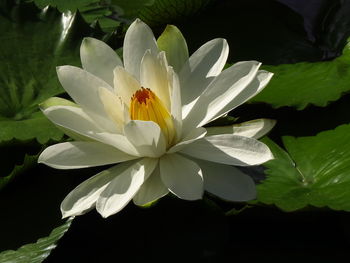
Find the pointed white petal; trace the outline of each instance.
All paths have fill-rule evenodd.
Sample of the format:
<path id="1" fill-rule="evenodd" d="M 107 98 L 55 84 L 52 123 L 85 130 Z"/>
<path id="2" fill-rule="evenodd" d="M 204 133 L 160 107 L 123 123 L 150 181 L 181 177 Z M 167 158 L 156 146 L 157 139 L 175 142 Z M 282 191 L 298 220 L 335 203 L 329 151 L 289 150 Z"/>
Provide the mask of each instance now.
<path id="1" fill-rule="evenodd" d="M 164 52 L 159 53 L 158 57 L 154 56 L 148 49 L 142 59 L 140 79 L 142 87 L 147 88 L 153 91 L 160 99 L 164 104 L 170 112 L 170 97 L 169 90 L 168 71 Z"/>
<path id="2" fill-rule="evenodd" d="M 112 91 L 112 88 L 105 82 L 99 78 L 86 71 L 76 67 L 72 66 L 61 66 L 57 68 L 57 72 L 59 80 L 63 87 L 76 103 L 80 105 L 88 115 L 89 115 L 97 122 L 107 131 L 116 132 L 115 124 L 110 120 L 105 111 L 102 103 L 99 96 L 99 88 L 104 88 L 108 89 Z"/>
<path id="3" fill-rule="evenodd" d="M 123 52 L 124 66 L 126 70 L 131 74 L 138 80 L 140 79 L 140 67 L 142 58 L 147 50 L 151 50 L 152 54 L 157 55 L 158 53 L 158 48 L 153 34 L 150 28 L 144 23 L 140 20 L 136 19 L 130 26 L 127 31 L 125 36 L 123 48 Z"/>
<path id="4" fill-rule="evenodd" d="M 208 127 L 206 128 L 207 132 L 207 136 L 223 134 L 232 134 L 247 137 L 258 139 L 262 137 L 268 133 L 275 125 L 277 121 L 270 119 L 257 119 L 255 120 L 249 121 L 238 124 L 231 125 L 225 126 L 218 126 Z"/>
<path id="5" fill-rule="evenodd" d="M 139 157 L 132 156 L 125 153 L 113 147 L 97 142 L 78 142 L 66 142 L 53 145 L 47 148 L 43 151 L 39 157 L 38 162 L 42 163 L 54 168 L 59 169 L 73 169 L 91 167 L 110 164 L 122 162 L 134 159 Z"/>
<path id="6" fill-rule="evenodd" d="M 79 107 L 77 104 L 73 102 L 73 101 L 58 97 L 50 97 L 50 98 L 39 104 L 40 109 L 43 111 L 50 107 L 57 106 L 66 106 Z"/>
<path id="7" fill-rule="evenodd" d="M 131 142 L 127 139 L 125 135 L 119 134 L 115 134 L 102 132 L 100 133 L 93 133 L 89 136 L 92 138 L 108 145 L 110 145 L 130 155 L 137 156 L 141 157 L 140 156 L 136 149 Z"/>
<path id="8" fill-rule="evenodd" d="M 117 148 L 118 149 L 128 154 L 137 156 L 139 155 L 136 150 L 134 146 L 130 143 L 124 135 L 120 134 L 107 133 L 102 131 L 101 127 L 97 126 L 97 123 L 92 120 L 81 108 L 68 106 L 54 106 L 44 110 L 45 115 L 53 122 L 57 125 L 74 133 L 81 135 L 81 139 L 86 140 L 89 138 Z"/>
<path id="9" fill-rule="evenodd" d="M 94 38 L 87 37 L 83 39 L 80 49 L 80 54 L 82 66 L 85 70 L 102 79 L 108 83 L 109 85 L 113 86 L 113 71 L 116 66 L 123 66 L 122 62 L 115 51 L 104 42 Z"/>
<path id="10" fill-rule="evenodd" d="M 170 84 L 171 98 L 171 115 L 173 118 L 173 122 L 175 127 L 176 133 L 176 141 L 180 140 L 182 136 L 182 113 L 181 94 L 179 80 L 177 74 L 171 69 L 168 71 L 169 75 Z"/>
<path id="11" fill-rule="evenodd" d="M 88 211 L 94 207 L 97 200 L 100 195 L 114 177 L 118 175 L 128 168 L 133 162 L 127 162 L 115 166 L 101 172 L 85 181 L 79 185 L 67 195 L 61 204 L 61 210 L 63 218 L 79 215 L 83 214 Z"/>
<path id="12" fill-rule="evenodd" d="M 96 206 L 97 211 L 105 218 L 109 216 L 118 212 L 127 205 L 129 201 L 133 198 L 144 182 L 149 176 L 153 171 L 157 165 L 158 159 L 149 158 L 145 158 L 140 160 L 121 173 L 115 178 L 111 182 L 101 194 L 97 201 Z"/>
<path id="13" fill-rule="evenodd" d="M 273 75 L 274 74 L 263 70 L 259 70 L 256 75 L 256 76 L 250 84 L 231 101 L 224 107 L 213 116 L 210 121 L 214 120 L 219 117 L 222 116 L 237 107 L 244 103 L 256 95 L 263 90 L 271 79 Z"/>
<path id="14" fill-rule="evenodd" d="M 202 126 L 215 118 L 222 109 L 233 101 L 236 101 L 239 94 L 246 92 L 246 88 L 254 79 L 261 64 L 254 61 L 249 61 L 245 62 L 239 62 L 222 72 L 208 87 L 200 96 L 190 112 L 186 117 L 184 121 L 184 129 L 187 130 L 194 127 Z"/>
<path id="15" fill-rule="evenodd" d="M 150 176 L 142 185 L 137 193 L 134 197 L 133 200 L 134 204 L 141 206 L 144 206 L 154 201 L 155 201 L 169 193 L 169 191 L 165 185 L 163 183 L 160 177 L 160 169 L 158 165 Z"/>
<path id="16" fill-rule="evenodd" d="M 182 69 L 180 73 L 180 77 L 182 90 L 182 104 L 187 105 L 198 97 L 209 84 L 213 79 L 216 76 L 221 72 L 226 62 L 228 56 L 229 48 L 226 39 L 213 39 L 202 46 L 194 53 L 191 56 L 187 65 L 185 64 Z"/>
<path id="17" fill-rule="evenodd" d="M 132 97 L 135 92 L 141 88 L 141 84 L 129 73 L 123 68 L 121 67 L 116 67 L 114 71 L 114 87 L 116 95 L 121 97 L 123 103 L 127 105 L 127 107 L 130 107 L 130 102 Z"/>
<path id="18" fill-rule="evenodd" d="M 189 58 L 188 50 L 186 42 L 182 34 L 179 29 L 175 26 L 171 25 L 167 25 L 167 26 L 163 32 L 160 36 L 157 41 L 159 49 L 165 51 L 168 63 L 174 68 L 175 72 L 179 73 L 182 67 Z"/>
<path id="19" fill-rule="evenodd" d="M 80 140 L 87 140 L 90 132 L 102 132 L 101 127 L 98 126 L 97 123 L 92 120 L 80 107 L 74 106 L 52 106 L 42 111 L 49 120 L 59 127 L 69 136 L 75 139 Z"/>
<path id="20" fill-rule="evenodd" d="M 194 129 L 190 132 L 177 144 L 170 148 L 167 152 L 168 153 L 174 153 L 181 150 L 189 144 L 205 136 L 207 132 L 205 128 L 200 127 Z"/>
<path id="21" fill-rule="evenodd" d="M 240 202 L 252 200 L 256 197 L 256 189 L 254 181 L 247 175 L 242 172 L 238 169 L 234 167 L 227 165 L 204 161 L 196 160 L 202 170 L 204 181 L 204 189 L 209 192 L 225 200 L 231 201 L 235 201 Z"/>
<path id="22" fill-rule="evenodd" d="M 118 131 L 121 131 L 121 129 L 124 124 L 124 107 L 120 98 L 118 97 L 112 92 L 104 88 L 100 88 L 99 91 L 99 95 L 105 109 L 106 114 L 107 113 L 111 120 L 113 120 L 117 127 Z"/>
<path id="23" fill-rule="evenodd" d="M 255 139 L 241 136 L 225 134 L 223 135 L 216 135 L 203 138 L 195 141 L 180 151 L 182 153 L 192 156 L 196 158 L 219 163 L 240 166 L 258 165 L 274 158 L 269 148 L 263 143 Z"/>
<path id="24" fill-rule="evenodd" d="M 182 199 L 189 200 L 197 200 L 202 198 L 203 192 L 203 179 L 201 170 L 199 166 L 194 162 L 188 159 L 177 154 L 170 154 L 162 156 L 160 160 L 160 170 L 161 178 L 163 182 L 170 191 L 177 196 Z"/>
<path id="25" fill-rule="evenodd" d="M 158 157 L 165 153 L 166 148 L 166 144 L 164 136 L 159 126 L 155 123 L 151 121 L 132 120 L 124 126 L 124 133 L 127 138 L 135 147 L 138 152 L 141 156 L 154 157 Z"/>

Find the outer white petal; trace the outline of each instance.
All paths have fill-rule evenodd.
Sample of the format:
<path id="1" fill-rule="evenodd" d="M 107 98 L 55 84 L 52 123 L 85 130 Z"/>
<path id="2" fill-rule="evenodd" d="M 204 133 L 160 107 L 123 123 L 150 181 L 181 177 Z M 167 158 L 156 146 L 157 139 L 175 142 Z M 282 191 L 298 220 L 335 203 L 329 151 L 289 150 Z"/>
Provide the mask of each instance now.
<path id="1" fill-rule="evenodd" d="M 182 199 L 189 200 L 197 200 L 202 198 L 203 192 L 203 181 L 202 172 L 199 166 L 194 162 L 188 159 L 177 154 L 169 154 L 163 156 L 160 160 L 160 168 L 161 178 L 163 182 L 168 188 L 171 192 L 177 196 Z"/>
<path id="2" fill-rule="evenodd" d="M 125 36 L 123 48 L 123 52 L 124 66 L 126 70 L 130 73 L 138 80 L 140 79 L 140 66 L 142 58 L 147 50 L 151 50 L 152 54 L 157 55 L 159 51 L 153 34 L 151 29 L 144 23 L 140 20 L 136 19 L 130 26 L 127 31 Z"/>
<path id="3" fill-rule="evenodd" d="M 276 122 L 275 120 L 269 119 L 257 119 L 238 124 L 223 126 L 208 127 L 206 128 L 207 132 L 207 136 L 222 134 L 232 134 L 247 137 L 258 139 L 262 137 L 266 134 L 275 126 Z"/>
<path id="4" fill-rule="evenodd" d="M 57 125 L 75 133 L 82 135 L 82 138 L 86 139 L 89 138 L 117 148 L 118 149 L 130 155 L 139 156 L 139 155 L 135 148 L 128 140 L 124 135 L 105 132 L 102 131 L 101 127 L 98 127 L 96 122 L 93 121 L 81 108 L 68 106 L 54 106 L 44 110 L 45 115 L 53 122 Z"/>
<path id="5" fill-rule="evenodd" d="M 225 134 L 223 135 L 216 135 L 203 138 L 195 141 L 180 151 L 180 152 L 196 158 L 219 163 L 240 166 L 258 165 L 274 158 L 269 148 L 263 143 L 255 139 L 241 136 Z"/>
<path id="6" fill-rule="evenodd" d="M 63 87 L 73 99 L 76 103 L 80 105 L 88 115 L 89 115 L 97 122 L 102 126 L 105 131 L 117 132 L 115 125 L 109 118 L 106 113 L 103 105 L 100 99 L 99 92 L 99 88 L 104 88 L 108 89 L 112 91 L 112 88 L 104 81 L 88 72 L 77 67 L 71 66 L 62 66 L 57 68 L 57 72 L 59 80 Z"/>
<path id="7" fill-rule="evenodd" d="M 148 50 L 142 58 L 140 78 L 141 84 L 144 88 L 149 88 L 157 95 L 167 108 L 170 112 L 170 97 L 168 75 L 168 67 L 165 56 L 164 52 L 159 53 L 158 57 L 154 55 Z"/>
<path id="8" fill-rule="evenodd" d="M 158 157 L 165 153 L 166 148 L 166 144 L 164 136 L 159 126 L 155 123 L 151 121 L 132 120 L 124 126 L 124 131 L 125 135 L 129 141 L 133 144 L 138 152 L 141 156 L 154 157 Z"/>
<path id="9" fill-rule="evenodd" d="M 190 132 L 177 144 L 170 148 L 167 152 L 168 153 L 174 153 L 181 150 L 189 144 L 205 136 L 207 132 L 205 128 L 200 127 L 194 129 Z"/>
<path id="10" fill-rule="evenodd" d="M 91 136 L 92 138 L 108 145 L 110 145 L 122 151 L 131 155 L 138 156 L 140 157 L 140 155 L 135 148 L 132 143 L 128 140 L 126 136 L 119 134 L 115 134 L 102 132 L 100 133 L 92 133 Z"/>
<path id="11" fill-rule="evenodd" d="M 53 145 L 47 148 L 43 151 L 39 157 L 38 162 L 43 163 L 51 167 L 58 169 L 73 169 L 91 167 L 110 164 L 122 162 L 134 159 L 139 157 L 132 156 L 125 153 L 111 146 L 107 145 L 97 142 L 66 142 Z"/>
<path id="12" fill-rule="evenodd" d="M 100 98 L 104 106 L 105 110 L 106 114 L 107 113 L 111 120 L 113 120 L 117 127 L 118 131 L 121 131 L 121 129 L 124 124 L 124 106 L 120 98 L 116 96 L 113 92 L 104 88 L 100 88 L 99 91 Z"/>
<path id="13" fill-rule="evenodd" d="M 227 113 L 240 105 L 244 103 L 256 95 L 265 88 L 268 83 L 271 79 L 273 75 L 274 74 L 263 70 L 259 70 L 256 76 L 250 84 L 229 103 L 218 112 L 214 115 L 210 121 L 214 120 L 219 117 Z"/>
<path id="14" fill-rule="evenodd" d="M 184 121 L 184 131 L 194 127 L 202 126 L 214 119 L 220 111 L 234 100 L 237 100 L 237 96 L 243 93 L 247 92 L 247 87 L 254 79 L 261 64 L 255 61 L 249 61 L 245 62 L 239 62 L 222 72 L 208 87 L 200 96 L 190 112 L 186 117 Z"/>
<path id="15" fill-rule="evenodd" d="M 120 174 L 130 166 L 134 162 L 127 162 L 115 166 L 101 172 L 85 181 L 79 185 L 67 195 L 61 204 L 61 210 L 63 218 L 79 215 L 83 214 L 88 211 L 94 207 L 97 200 L 101 193 L 108 185 L 113 178 Z"/>
<path id="16" fill-rule="evenodd" d="M 157 41 L 159 49 L 165 51 L 168 63 L 172 66 L 177 73 L 179 73 L 183 65 L 187 62 L 189 57 L 187 45 L 185 40 L 182 34 L 179 29 L 175 26 L 171 25 L 167 25 L 167 26 Z"/>
<path id="17" fill-rule="evenodd" d="M 164 185 L 160 177 L 160 169 L 158 165 L 148 179 L 144 182 L 135 196 L 134 195 L 133 201 L 136 205 L 143 206 L 155 201 L 169 193 L 169 192 L 168 188 Z"/>
<path id="18" fill-rule="evenodd" d="M 187 105 L 198 97 L 209 84 L 213 79 L 216 76 L 221 72 L 226 62 L 228 56 L 229 48 L 226 39 L 213 39 L 202 46 L 194 53 L 190 56 L 188 64 L 184 65 L 180 73 L 180 77 L 182 89 L 182 101 L 183 105 Z"/>
<path id="19" fill-rule="evenodd" d="M 47 118 L 59 127 L 62 128 L 65 133 L 73 138 L 80 140 L 85 140 L 89 136 L 89 132 L 102 132 L 101 127 L 98 126 L 97 123 L 92 120 L 91 117 L 86 114 L 80 107 L 72 106 L 53 106 L 43 110 L 43 112 Z"/>
<path id="20" fill-rule="evenodd" d="M 175 127 L 176 133 L 176 141 L 180 140 L 181 137 L 182 139 L 182 113 L 181 94 L 179 80 L 177 75 L 171 68 L 168 73 L 169 73 L 170 87 L 171 85 L 170 91 L 171 89 L 171 115 L 173 118 L 173 122 Z"/>
<path id="21" fill-rule="evenodd" d="M 104 42 L 94 38 L 87 37 L 83 39 L 80 49 L 80 54 L 82 66 L 85 70 L 102 79 L 108 83 L 109 85 L 113 86 L 113 71 L 116 66 L 122 66 L 123 64 L 115 51 Z"/>
<path id="22" fill-rule="evenodd" d="M 102 193 L 97 201 L 96 206 L 97 211 L 104 217 L 107 217 L 118 212 L 127 205 L 129 201 L 133 198 L 144 182 L 154 170 L 158 162 L 158 159 L 146 158 L 140 160 L 114 178 Z"/>
<path id="23" fill-rule="evenodd" d="M 114 87 L 116 95 L 121 97 L 122 101 L 128 106 L 126 107 L 130 107 L 130 104 L 131 98 L 135 92 L 141 88 L 141 85 L 138 80 L 137 80 L 129 73 L 123 68 L 121 67 L 116 67 L 114 71 Z"/>
<path id="24" fill-rule="evenodd" d="M 236 201 L 241 202 L 251 200 L 256 197 L 256 187 L 254 181 L 247 175 L 243 173 L 238 169 L 234 167 L 227 165 L 204 161 L 196 160 L 202 170 L 204 181 L 204 189 L 209 192 L 223 199 L 230 201 Z"/>

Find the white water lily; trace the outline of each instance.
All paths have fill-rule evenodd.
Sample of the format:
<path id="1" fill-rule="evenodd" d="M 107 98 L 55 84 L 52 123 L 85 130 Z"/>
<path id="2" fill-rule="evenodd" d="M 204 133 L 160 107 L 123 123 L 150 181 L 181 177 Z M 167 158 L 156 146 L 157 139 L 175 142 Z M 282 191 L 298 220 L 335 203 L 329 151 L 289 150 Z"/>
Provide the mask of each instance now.
<path id="1" fill-rule="evenodd" d="M 104 218 L 118 212 L 132 200 L 137 205 L 145 205 L 162 197 L 170 192 L 182 199 L 189 200 L 201 199 L 205 190 L 229 201 L 245 201 L 255 198 L 256 192 L 253 180 L 233 166 L 259 165 L 273 158 L 268 147 L 256 139 L 270 130 L 274 122 L 262 119 L 228 127 L 215 127 L 204 129 L 204 125 L 222 116 L 243 103 L 262 90 L 273 74 L 259 69 L 260 63 L 253 61 L 240 62 L 222 71 L 228 55 L 228 43 L 223 39 L 215 39 L 206 43 L 189 57 L 186 43 L 180 31 L 175 26 L 168 26 L 157 42 L 150 28 L 140 20 L 136 20 L 129 28 L 125 37 L 123 51 L 123 62 L 111 48 L 103 42 L 92 38 L 84 38 L 80 51 L 83 69 L 71 66 L 62 66 L 57 68 L 59 81 L 75 103 L 69 102 L 62 99 L 53 99 L 43 105 L 43 112 L 48 118 L 76 141 L 60 143 L 46 148 L 39 157 L 39 162 L 58 169 L 73 169 L 112 164 L 117 164 L 85 181 L 68 194 L 61 205 L 63 217 L 80 215 L 95 207 Z"/>

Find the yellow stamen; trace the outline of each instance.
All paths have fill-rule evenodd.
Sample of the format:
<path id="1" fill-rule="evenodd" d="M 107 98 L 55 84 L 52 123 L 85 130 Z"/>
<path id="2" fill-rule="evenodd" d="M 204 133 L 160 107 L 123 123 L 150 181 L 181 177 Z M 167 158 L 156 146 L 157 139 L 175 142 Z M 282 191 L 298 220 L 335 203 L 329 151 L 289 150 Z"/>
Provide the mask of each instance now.
<path id="1" fill-rule="evenodd" d="M 142 87 L 133 94 L 131 99 L 130 108 L 130 116 L 131 120 L 135 120 L 152 121 L 158 124 L 165 136 L 169 146 L 173 140 L 175 135 L 175 131 L 173 123 L 171 116 L 166 108 L 162 102 L 150 89 L 146 89 Z"/>

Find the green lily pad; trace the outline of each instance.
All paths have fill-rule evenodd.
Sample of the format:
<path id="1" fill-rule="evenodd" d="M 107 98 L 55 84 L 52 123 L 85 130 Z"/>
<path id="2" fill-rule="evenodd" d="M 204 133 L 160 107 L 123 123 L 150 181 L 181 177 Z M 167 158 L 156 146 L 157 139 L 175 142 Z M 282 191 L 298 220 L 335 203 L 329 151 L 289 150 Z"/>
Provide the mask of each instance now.
<path id="1" fill-rule="evenodd" d="M 6 176 L 2 175 L 0 177 L 0 190 L 2 189 L 9 183 L 18 176 L 23 173 L 29 169 L 33 167 L 38 164 L 37 163 L 38 155 L 27 155 L 27 153 L 24 157 L 23 163 L 14 167 L 10 174 Z"/>
<path id="2" fill-rule="evenodd" d="M 99 2 L 99 0 L 73 0 L 75 1 L 69 0 L 34 0 L 35 4 L 40 8 L 44 8 L 49 5 L 53 7 L 57 7 L 57 8 L 60 12 L 71 11 L 75 12 L 78 8 L 86 6 L 90 4 Z"/>
<path id="3" fill-rule="evenodd" d="M 192 16 L 204 9 L 207 5 L 215 0 L 154 0 L 154 4 L 145 6 L 139 11 L 138 17 L 146 23 L 151 26 L 158 26 L 164 24 L 169 24 Z"/>
<path id="4" fill-rule="evenodd" d="M 32 4 L 21 4 L 12 6 L 10 10 L 0 11 L 0 29 L 2 33 L 0 37 L 0 142 L 12 139 L 25 140 L 36 139 L 43 144 L 50 140 L 59 140 L 64 134 L 45 118 L 38 108 L 38 104 L 53 96 L 64 92 L 59 83 L 56 74 L 56 66 L 66 64 L 79 65 L 79 47 L 83 36 L 91 33 L 90 29 L 78 15 L 70 13 L 62 14 L 55 10 L 49 8 L 41 10 L 37 8 Z M 10 18 L 2 14 L 11 14 Z"/>
<path id="5" fill-rule="evenodd" d="M 339 57 L 331 61 L 318 62 L 310 63 L 306 62 L 293 64 L 286 64 L 275 66 L 263 66 L 262 68 L 275 74 L 266 88 L 259 94 L 252 99 L 253 102 L 264 102 L 270 104 L 274 107 L 290 106 L 295 107 L 299 110 L 304 109 L 307 105 L 312 104 L 318 106 L 326 106 L 329 102 L 338 100 L 344 92 L 350 92 L 350 39 L 343 50 L 343 54 Z"/>
<path id="6" fill-rule="evenodd" d="M 72 219 L 68 219 L 64 224 L 56 228 L 51 232 L 49 236 L 40 239 L 35 243 L 31 244 L 27 244 L 21 247 L 17 251 L 11 250 L 4 251 L 0 253 L 0 262 L 7 263 L 38 263 L 42 262 L 49 256 L 51 252 L 56 246 L 56 244 L 59 240 L 68 230 L 72 222 Z"/>
<path id="7" fill-rule="evenodd" d="M 273 152 L 275 159 L 264 164 L 267 168 L 266 173 L 267 177 L 261 184 L 257 186 L 258 192 L 258 197 L 256 201 L 267 204 L 273 204 L 285 211 L 294 211 L 308 206 L 321 207 L 327 207 L 336 210 L 341 210 L 350 211 L 350 146 L 349 142 L 350 138 L 350 125 L 341 125 L 334 130 L 324 131 L 315 136 L 297 138 L 288 136 L 282 138 L 286 151 L 269 139 L 263 139 Z"/>

